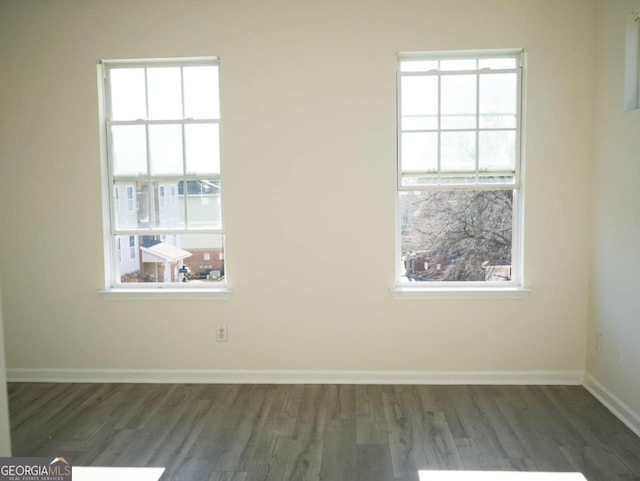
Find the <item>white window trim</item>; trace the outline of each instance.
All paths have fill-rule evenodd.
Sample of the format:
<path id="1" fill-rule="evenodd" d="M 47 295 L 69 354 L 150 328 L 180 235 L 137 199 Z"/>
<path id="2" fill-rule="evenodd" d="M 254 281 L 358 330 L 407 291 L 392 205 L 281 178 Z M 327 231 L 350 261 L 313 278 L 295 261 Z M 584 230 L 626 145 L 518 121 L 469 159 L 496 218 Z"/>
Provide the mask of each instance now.
<path id="1" fill-rule="evenodd" d="M 626 21 L 625 44 L 625 70 L 624 93 L 624 108 L 625 112 L 640 111 L 640 9 L 639 9 L 627 15 Z"/>
<path id="2" fill-rule="evenodd" d="M 461 298 L 474 299 L 523 299 L 529 296 L 531 289 L 523 287 L 513 286 L 508 287 L 495 285 L 488 286 L 456 287 L 442 287 L 438 286 L 426 287 L 415 287 L 405 284 L 393 287 L 390 291 L 394 299 L 399 300 L 443 299 L 457 299 Z"/>
<path id="3" fill-rule="evenodd" d="M 524 75 L 526 57 L 523 48 L 510 50 L 495 50 L 436 52 L 412 52 L 398 54 L 397 85 L 397 133 L 396 200 L 395 251 L 394 261 L 395 267 L 395 285 L 389 290 L 395 300 L 471 298 L 495 299 L 502 298 L 523 298 L 528 296 L 530 289 L 526 287 L 524 275 L 524 177 L 523 173 L 524 155 L 525 80 Z M 436 281 L 432 282 L 400 282 L 401 234 L 399 196 L 402 191 L 433 190 L 471 190 L 466 186 L 437 186 L 427 189 L 416 186 L 402 186 L 402 178 L 400 141 L 401 137 L 400 80 L 400 61 L 411 58 L 420 59 L 454 58 L 461 57 L 492 58 L 519 55 L 517 103 L 518 124 L 516 130 L 516 146 L 517 150 L 515 184 L 509 186 L 509 190 L 513 189 L 514 195 L 512 241 L 512 265 L 514 274 L 511 281 L 501 282 L 489 282 L 485 281 L 467 282 Z M 472 190 L 492 189 L 493 185 L 475 185 Z"/>
<path id="4" fill-rule="evenodd" d="M 99 292 L 103 299 L 110 301 L 150 301 L 165 300 L 172 301 L 177 300 L 194 301 L 192 300 L 205 301 L 222 301 L 231 299 L 232 290 L 228 287 L 186 288 L 165 287 L 153 288 L 143 287 L 139 288 L 114 288 L 102 290 Z"/>
<path id="5" fill-rule="evenodd" d="M 177 59 L 109 60 L 99 61 L 97 65 L 97 78 L 99 105 L 98 107 L 102 194 L 105 288 L 98 293 L 106 300 L 138 301 L 153 300 L 228 300 L 232 292 L 228 270 L 228 263 L 225 255 L 225 283 L 208 285 L 182 285 L 178 283 L 169 285 L 162 283 L 147 283 L 139 285 L 115 283 L 114 262 L 117 257 L 116 247 L 112 239 L 111 227 L 114 221 L 115 207 L 111 187 L 113 180 L 109 167 L 108 148 L 109 136 L 106 128 L 107 122 L 106 101 L 107 97 L 105 83 L 106 65 L 112 63 L 130 64 L 129 66 L 147 66 L 151 63 L 160 66 L 190 63 L 194 64 L 198 63 L 207 64 L 218 61 L 218 57 L 190 57 Z M 135 235 L 141 235 L 150 234 L 146 229 L 138 232 L 130 231 Z M 220 167 L 220 178 L 222 178 L 223 162 L 221 158 Z M 178 198 L 178 192 L 175 188 L 175 197 L 173 201 L 177 204 Z M 221 208 L 222 219 L 224 219 L 225 204 Z M 218 233 L 226 235 L 222 225 Z M 134 211 L 135 209 L 135 190 L 134 192 Z M 193 234 L 200 231 L 192 230 Z"/>

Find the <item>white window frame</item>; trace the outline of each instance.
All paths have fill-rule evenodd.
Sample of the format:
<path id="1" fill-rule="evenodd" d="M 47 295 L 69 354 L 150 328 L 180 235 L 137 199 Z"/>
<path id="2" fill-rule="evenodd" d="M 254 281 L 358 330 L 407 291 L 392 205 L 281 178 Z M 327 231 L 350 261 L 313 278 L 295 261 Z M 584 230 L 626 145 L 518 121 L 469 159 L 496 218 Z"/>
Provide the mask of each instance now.
<path id="1" fill-rule="evenodd" d="M 157 227 L 120 229 L 116 227 L 116 214 L 115 196 L 113 192 L 114 178 L 110 152 L 112 152 L 110 129 L 111 125 L 159 125 L 164 123 L 181 124 L 184 132 L 184 125 L 203 123 L 215 123 L 220 125 L 220 117 L 211 119 L 198 119 L 184 118 L 167 121 L 142 119 L 127 121 L 115 121 L 111 119 L 110 92 L 108 70 L 114 68 L 185 67 L 215 65 L 219 67 L 218 57 L 194 57 L 192 58 L 128 60 L 105 60 L 98 62 L 98 87 L 100 103 L 101 149 L 103 188 L 103 211 L 105 242 L 105 289 L 100 292 L 106 300 L 184 299 L 189 300 L 227 300 L 231 292 L 229 285 L 228 267 L 225 262 L 225 282 L 212 284 L 172 283 L 168 285 L 164 283 L 122 283 L 119 278 L 117 260 L 118 260 L 117 243 L 112 240 L 118 236 L 134 236 L 136 245 L 138 236 L 148 235 L 152 236 L 190 234 L 202 234 L 221 235 L 223 240 L 223 250 L 225 249 L 224 212 L 221 211 L 220 228 L 202 228 L 162 229 Z M 128 179 L 118 178 L 118 180 L 146 180 L 150 185 L 161 180 L 183 181 L 186 189 L 187 180 L 201 180 L 203 174 L 189 174 L 185 172 L 178 176 L 154 176 L 149 172 L 145 176 Z M 223 164 L 222 158 L 220 164 L 220 175 L 205 174 L 207 180 L 221 181 Z M 174 194 L 170 204 L 177 205 L 178 201 L 177 188 L 172 186 L 170 192 Z M 127 194 L 132 189 L 134 209 L 136 208 L 135 187 L 127 185 Z M 127 195 L 127 207 L 130 208 L 130 199 Z"/>
<path id="2" fill-rule="evenodd" d="M 402 299 L 406 298 L 439 297 L 518 297 L 529 291 L 524 287 L 523 268 L 523 200 L 522 157 L 523 111 L 523 83 L 524 53 L 522 49 L 511 50 L 454 51 L 444 52 L 408 52 L 398 54 L 397 71 L 397 173 L 395 244 L 395 285 L 391 290 L 395 298 Z M 444 74 L 468 74 L 491 73 L 484 69 L 450 71 L 430 70 L 411 72 L 401 72 L 400 62 L 410 60 L 417 61 L 495 58 L 508 57 L 517 59 L 517 66 L 513 69 L 499 69 L 495 73 L 517 73 L 517 81 L 516 163 L 512 183 L 478 183 L 479 175 L 478 164 L 479 148 L 476 148 L 476 168 L 475 173 L 476 183 L 444 184 L 439 183 L 440 168 L 437 173 L 438 179 L 433 185 L 403 185 L 401 141 L 402 137 L 401 86 L 402 77 L 406 75 L 434 75 L 439 78 Z M 400 194 L 405 191 L 433 191 L 436 190 L 446 191 L 459 190 L 466 191 L 489 190 L 513 190 L 512 264 L 512 276 L 510 281 L 445 281 L 401 282 L 401 227 Z M 476 132 L 476 146 L 478 133 L 482 131 L 477 120 L 479 116 L 478 106 L 480 99 L 476 91 L 476 127 L 472 130 Z M 443 131 L 438 121 L 438 136 Z M 440 166 L 440 150 L 438 146 L 438 166 Z"/>
<path id="3" fill-rule="evenodd" d="M 624 109 L 626 112 L 633 111 L 640 109 L 640 9 L 639 9 L 627 15 L 626 20 L 625 45 L 625 70 Z"/>

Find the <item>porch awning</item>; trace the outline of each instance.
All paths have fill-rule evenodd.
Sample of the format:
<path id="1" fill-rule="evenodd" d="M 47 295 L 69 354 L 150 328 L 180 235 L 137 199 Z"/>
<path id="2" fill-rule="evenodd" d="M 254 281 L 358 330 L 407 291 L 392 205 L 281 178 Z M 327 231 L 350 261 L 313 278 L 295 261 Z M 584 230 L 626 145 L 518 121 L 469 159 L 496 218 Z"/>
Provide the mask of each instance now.
<path id="1" fill-rule="evenodd" d="M 161 242 L 149 247 L 141 247 L 142 255 L 142 262 L 170 263 L 174 263 L 193 255 L 189 252 L 164 242 Z"/>

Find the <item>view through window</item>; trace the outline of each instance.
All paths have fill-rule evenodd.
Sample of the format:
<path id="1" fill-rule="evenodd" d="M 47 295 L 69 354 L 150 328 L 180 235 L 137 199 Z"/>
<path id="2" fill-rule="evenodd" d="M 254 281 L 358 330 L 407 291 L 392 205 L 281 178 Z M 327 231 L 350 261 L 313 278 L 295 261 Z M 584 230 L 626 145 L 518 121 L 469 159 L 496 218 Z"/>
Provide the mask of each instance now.
<path id="1" fill-rule="evenodd" d="M 400 55 L 398 78 L 398 205 L 399 212 L 398 253 L 398 275 L 400 283 L 418 282 L 447 283 L 515 284 L 519 282 L 519 198 L 521 194 L 520 163 L 522 54 L 518 51 L 413 54 Z"/>
<path id="2" fill-rule="evenodd" d="M 110 245 L 113 285 L 160 284 L 172 283 L 193 286 L 224 282 L 225 276 L 221 194 L 219 132 L 220 124 L 218 64 L 215 59 L 136 62 L 123 61 L 105 62 L 103 66 L 108 168 L 108 189 L 110 193 Z M 127 255 L 122 255 L 122 246 L 128 246 Z"/>

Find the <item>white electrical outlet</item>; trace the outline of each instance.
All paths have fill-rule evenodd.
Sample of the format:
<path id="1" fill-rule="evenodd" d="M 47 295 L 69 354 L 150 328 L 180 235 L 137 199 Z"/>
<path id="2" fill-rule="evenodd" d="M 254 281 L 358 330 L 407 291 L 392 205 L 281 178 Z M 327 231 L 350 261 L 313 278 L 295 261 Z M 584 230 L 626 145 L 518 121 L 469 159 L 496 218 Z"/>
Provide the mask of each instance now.
<path id="1" fill-rule="evenodd" d="M 227 342 L 228 338 L 227 326 L 225 325 L 216 325 L 216 341 L 219 342 Z"/>

